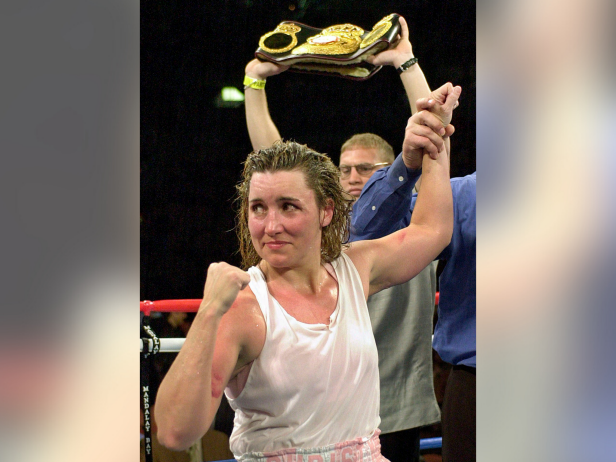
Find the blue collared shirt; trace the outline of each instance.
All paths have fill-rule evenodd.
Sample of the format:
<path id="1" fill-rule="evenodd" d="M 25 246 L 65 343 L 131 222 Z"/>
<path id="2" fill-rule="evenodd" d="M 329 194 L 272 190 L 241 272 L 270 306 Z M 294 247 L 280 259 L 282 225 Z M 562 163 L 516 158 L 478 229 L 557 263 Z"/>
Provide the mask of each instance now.
<path id="1" fill-rule="evenodd" d="M 454 228 L 451 242 L 442 252 L 437 259 L 447 260 L 439 280 L 440 297 L 438 311 L 438 320 L 435 328 L 433 346 L 443 360 L 451 364 L 476 367 L 476 172 L 464 177 L 451 179 L 454 207 Z M 417 196 L 412 190 L 422 171 L 407 169 L 399 155 L 390 168 L 386 167 L 374 173 L 364 188 L 360 197 L 354 204 L 351 229 L 351 241 L 381 238 L 409 225 Z"/>

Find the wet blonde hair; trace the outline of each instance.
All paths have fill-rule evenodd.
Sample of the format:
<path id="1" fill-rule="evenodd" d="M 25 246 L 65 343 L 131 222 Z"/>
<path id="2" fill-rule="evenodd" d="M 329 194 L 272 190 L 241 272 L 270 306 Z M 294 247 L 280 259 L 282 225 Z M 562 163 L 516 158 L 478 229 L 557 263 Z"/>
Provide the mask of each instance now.
<path id="1" fill-rule="evenodd" d="M 322 229 L 321 250 L 321 258 L 323 262 L 328 263 L 339 257 L 348 240 L 349 235 L 350 217 L 353 201 L 342 189 L 339 179 L 339 170 L 327 155 L 311 150 L 305 145 L 290 141 L 279 141 L 269 148 L 255 151 L 249 154 L 245 162 L 241 181 L 237 186 L 236 205 L 238 209 L 236 229 L 244 269 L 257 265 L 262 260 L 253 245 L 248 226 L 248 200 L 251 179 L 254 173 L 285 171 L 298 171 L 303 172 L 307 186 L 314 192 L 318 209 L 323 210 L 328 202 L 328 198 L 332 200 L 334 209 L 331 222 Z"/>

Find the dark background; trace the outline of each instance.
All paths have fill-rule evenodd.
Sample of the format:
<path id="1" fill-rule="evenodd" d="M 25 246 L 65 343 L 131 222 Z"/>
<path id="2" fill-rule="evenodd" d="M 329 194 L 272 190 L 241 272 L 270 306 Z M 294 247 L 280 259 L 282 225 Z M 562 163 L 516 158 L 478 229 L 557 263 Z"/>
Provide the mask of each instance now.
<path id="1" fill-rule="evenodd" d="M 455 134 L 452 140 L 451 175 L 461 176 L 475 171 L 475 3 L 471 1 L 365 1 L 347 2 L 296 0 L 253 0 L 218 2 L 180 2 L 169 0 L 141 0 L 141 299 L 201 298 L 207 267 L 211 262 L 223 260 L 238 265 L 237 242 L 233 231 L 234 219 L 233 198 L 243 162 L 251 148 L 245 122 L 244 107 L 218 107 L 216 100 L 223 86 L 235 86 L 241 90 L 245 64 L 252 58 L 260 36 L 274 29 L 282 20 L 295 20 L 317 28 L 343 23 L 352 23 L 368 30 L 383 17 L 394 12 L 404 16 L 408 23 L 414 51 L 432 89 L 448 81 L 462 86 L 461 106 L 454 113 Z M 267 89 L 270 112 L 283 138 L 296 140 L 330 156 L 337 163 L 341 144 L 355 133 L 372 132 L 382 136 L 399 152 L 410 110 L 403 87 L 395 70 L 387 66 L 366 82 L 358 82 L 327 76 L 317 76 L 288 72 L 268 79 Z"/>

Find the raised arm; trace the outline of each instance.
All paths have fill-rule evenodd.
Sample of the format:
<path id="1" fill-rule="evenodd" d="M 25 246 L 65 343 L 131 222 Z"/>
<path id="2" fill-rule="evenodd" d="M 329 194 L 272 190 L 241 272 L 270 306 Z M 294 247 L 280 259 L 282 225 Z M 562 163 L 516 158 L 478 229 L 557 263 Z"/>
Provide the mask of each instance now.
<path id="1" fill-rule="evenodd" d="M 401 28 L 400 40 L 395 47 L 368 58 L 369 62 L 374 65 L 393 66 L 398 70 L 404 64 L 415 58 L 409 36 L 408 26 L 404 18 L 400 15 L 399 20 Z M 420 65 L 416 62 L 408 67 L 399 74 L 409 100 L 412 115 L 417 112 L 416 101 L 421 98 L 425 98 L 429 97 L 431 91 Z"/>
<path id="2" fill-rule="evenodd" d="M 354 262 L 361 276 L 367 296 L 390 286 L 404 282 L 412 278 L 433 260 L 450 241 L 453 228 L 453 207 L 449 173 L 449 165 L 442 136 L 447 133 L 442 121 L 435 114 L 450 116 L 457 103 L 462 88 L 447 84 L 434 92 L 440 92 L 447 97 L 442 105 L 432 101 L 430 111 L 422 110 L 411 117 L 406 129 L 402 155 L 405 163 L 415 164 L 417 158 L 422 159 L 423 181 L 419 196 L 409 226 L 401 230 L 380 239 L 369 241 L 354 242 L 347 252 Z M 428 103 L 428 100 L 419 100 L 418 106 Z M 382 213 L 376 209 L 375 214 Z"/>
<path id="3" fill-rule="evenodd" d="M 411 114 L 415 114 L 417 111 L 423 109 L 417 107 L 417 101 L 423 99 L 430 98 L 431 91 L 424 74 L 413 52 L 412 44 L 409 39 L 409 33 L 408 26 L 404 18 L 400 15 L 399 19 L 401 30 L 400 38 L 398 44 L 392 49 L 386 50 L 368 59 L 372 64 L 393 66 L 399 74 L 407 95 L 411 109 Z M 450 146 L 448 137 L 445 137 L 445 144 L 448 156 L 450 152 Z M 418 166 L 417 168 L 421 168 L 421 159 Z"/>
<path id="4" fill-rule="evenodd" d="M 411 207 L 413 186 L 421 172 L 424 151 L 412 149 L 406 155 L 400 154 L 391 166 L 375 172 L 365 186 L 360 197 L 354 204 L 352 217 L 351 236 L 352 241 L 377 239 L 408 226 L 411 219 Z M 449 82 L 431 93 L 429 98 L 421 98 L 416 103 L 420 111 L 425 111 L 423 115 L 412 118 L 414 124 L 413 129 L 406 131 L 405 146 L 416 145 L 434 156 L 447 145 L 446 142 L 456 129 L 450 123 L 452 114 L 445 112 L 443 106 L 449 94 L 453 93 L 455 89 Z M 457 99 L 452 107 L 458 107 Z"/>
<path id="5" fill-rule="evenodd" d="M 254 150 L 270 147 L 273 143 L 281 138 L 277 128 L 274 123 L 269 112 L 265 90 L 256 88 L 253 86 L 245 86 L 245 105 L 247 126 L 252 146 Z M 254 59 L 247 64 L 245 71 L 247 77 L 258 80 L 264 80 L 268 77 L 278 74 L 289 68 L 286 66 L 282 66 L 269 62 L 264 62 Z"/>
<path id="6" fill-rule="evenodd" d="M 259 309 L 249 288 L 240 293 L 250 280 L 248 273 L 225 263 L 215 263 L 210 265 L 204 290 L 204 298 L 189 331 L 184 344 L 161 384 L 156 398 L 155 415 L 158 428 L 157 436 L 162 445 L 174 450 L 183 450 L 202 437 L 210 427 L 220 403 L 224 388 L 232 377 L 236 376 L 244 367 L 258 355 L 264 340 L 264 333 L 254 327 L 263 324 Z"/>

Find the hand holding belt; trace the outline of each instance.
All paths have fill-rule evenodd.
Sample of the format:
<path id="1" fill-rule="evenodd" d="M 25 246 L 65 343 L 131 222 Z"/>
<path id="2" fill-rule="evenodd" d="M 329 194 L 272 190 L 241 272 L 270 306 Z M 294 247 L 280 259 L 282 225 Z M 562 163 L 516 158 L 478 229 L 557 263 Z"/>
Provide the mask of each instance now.
<path id="1" fill-rule="evenodd" d="M 357 80 L 366 80 L 380 70 L 382 66 L 375 66 L 367 62 L 367 58 L 390 47 L 400 32 L 400 27 L 397 14 L 392 14 L 380 20 L 369 32 L 351 24 L 334 25 L 324 29 L 318 29 L 297 22 L 285 21 L 279 24 L 275 30 L 267 33 L 261 37 L 255 56 L 262 61 L 269 61 L 279 64 L 289 66 L 291 71 L 336 75 Z"/>

